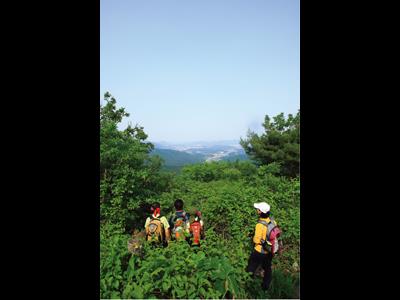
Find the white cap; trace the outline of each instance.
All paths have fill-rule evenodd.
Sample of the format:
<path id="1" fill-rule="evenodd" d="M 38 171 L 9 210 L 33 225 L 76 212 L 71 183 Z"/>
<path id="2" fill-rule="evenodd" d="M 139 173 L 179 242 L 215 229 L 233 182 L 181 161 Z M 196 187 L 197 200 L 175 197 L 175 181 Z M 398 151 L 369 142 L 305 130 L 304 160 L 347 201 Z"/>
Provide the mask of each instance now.
<path id="1" fill-rule="evenodd" d="M 265 202 L 259 202 L 261 203 L 256 203 L 255 202 L 254 207 L 260 210 L 261 212 L 266 213 L 270 210 L 270 205 Z"/>

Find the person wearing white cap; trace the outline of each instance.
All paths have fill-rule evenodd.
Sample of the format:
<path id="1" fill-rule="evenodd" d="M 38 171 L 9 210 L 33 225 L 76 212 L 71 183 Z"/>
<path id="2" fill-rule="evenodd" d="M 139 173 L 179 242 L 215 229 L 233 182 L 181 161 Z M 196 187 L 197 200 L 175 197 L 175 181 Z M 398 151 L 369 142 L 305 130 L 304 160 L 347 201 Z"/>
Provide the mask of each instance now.
<path id="1" fill-rule="evenodd" d="M 256 208 L 259 219 L 256 225 L 255 230 L 255 234 L 253 238 L 253 241 L 255 245 L 254 249 L 250 256 L 246 270 L 246 271 L 254 274 L 257 268 L 261 265 L 264 270 L 264 275 L 262 285 L 262 289 L 268 290 L 271 280 L 272 271 L 271 267 L 272 263 L 272 254 L 266 251 L 262 245 L 262 242 L 266 241 L 268 227 L 267 227 L 262 224 L 273 222 L 276 226 L 276 222 L 270 218 L 270 205 L 265 202 L 261 202 L 259 203 L 255 203 L 254 206 Z"/>

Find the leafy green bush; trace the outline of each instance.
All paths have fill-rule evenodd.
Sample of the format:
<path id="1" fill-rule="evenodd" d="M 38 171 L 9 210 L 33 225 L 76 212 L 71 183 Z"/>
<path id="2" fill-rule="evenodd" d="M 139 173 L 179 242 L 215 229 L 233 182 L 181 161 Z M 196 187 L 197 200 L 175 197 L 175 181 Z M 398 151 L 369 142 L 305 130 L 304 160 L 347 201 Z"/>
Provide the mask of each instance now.
<path id="1" fill-rule="evenodd" d="M 216 161 L 203 163 L 185 166 L 182 170 L 182 175 L 184 178 L 198 181 L 207 182 L 224 179 L 231 180 L 235 180 L 247 178 L 253 176 L 257 173 L 257 169 L 254 164 L 248 161 L 235 161 L 237 162 L 221 161 L 217 162 Z"/>
<path id="2" fill-rule="evenodd" d="M 299 183 L 298 179 L 289 180 L 284 178 L 271 179 L 273 175 L 258 176 L 251 186 L 242 177 L 236 180 L 228 179 L 215 180 L 208 182 L 192 180 L 184 176 L 176 178 L 175 185 L 169 190 L 158 197 L 148 198 L 148 202 L 159 201 L 164 215 L 168 216 L 173 213 L 173 202 L 177 197 L 185 200 L 185 210 L 191 211 L 196 208 L 202 211 L 206 229 L 206 238 L 202 243 L 200 251 L 196 252 L 185 243 L 172 243 L 166 248 L 152 248 L 146 245 L 144 257 L 131 257 L 128 264 L 128 254 L 126 250 L 127 235 L 119 234 L 113 239 L 104 234 L 104 242 L 110 246 L 104 248 L 113 258 L 104 259 L 101 270 L 102 278 L 102 297 L 143 298 L 221 298 L 225 297 L 246 298 L 263 298 L 267 297 L 280 298 L 294 298 L 299 270 Z M 272 283 L 268 294 L 260 290 L 261 278 L 250 278 L 245 269 L 249 255 L 253 248 L 252 239 L 257 218 L 252 203 L 264 200 L 271 204 L 271 210 L 283 232 L 284 252 L 273 260 L 274 270 Z M 111 247 L 119 249 L 110 252 Z M 264 185 L 269 182 L 273 187 Z M 119 284 L 114 282 L 119 280 Z"/>
<path id="3" fill-rule="evenodd" d="M 259 135 L 254 132 L 249 131 L 245 139 L 241 139 L 240 143 L 248 156 L 260 165 L 267 165 L 273 163 L 279 163 L 279 174 L 290 177 L 295 177 L 299 175 L 300 151 L 300 111 L 294 116 L 290 113 L 286 119 L 283 113 L 281 113 L 274 117 L 272 121 L 268 115 L 266 115 L 263 125 L 265 131 L 263 134 Z"/>
<path id="4" fill-rule="evenodd" d="M 102 223 L 110 223 L 116 230 L 120 229 L 124 230 L 138 224 L 144 216 L 141 209 L 147 198 L 158 195 L 167 190 L 171 187 L 171 175 L 161 171 L 162 162 L 159 157 L 151 157 L 149 154 L 153 148 L 152 144 L 145 141 L 147 137 L 142 127 L 137 125 L 134 127 L 129 126 L 123 131 L 118 130 L 118 125 L 124 117 L 130 115 L 122 108 L 117 108 L 115 99 L 107 92 L 105 96 L 106 105 L 100 107 L 100 217 Z"/>
<path id="5" fill-rule="evenodd" d="M 100 294 L 101 298 L 120 298 L 121 294 L 121 289 L 124 285 L 125 279 L 124 275 L 130 255 L 127 249 L 127 235 L 115 234 L 111 236 L 107 236 L 104 232 L 104 230 L 101 230 L 100 257 L 100 272 L 101 276 L 100 283 Z"/>

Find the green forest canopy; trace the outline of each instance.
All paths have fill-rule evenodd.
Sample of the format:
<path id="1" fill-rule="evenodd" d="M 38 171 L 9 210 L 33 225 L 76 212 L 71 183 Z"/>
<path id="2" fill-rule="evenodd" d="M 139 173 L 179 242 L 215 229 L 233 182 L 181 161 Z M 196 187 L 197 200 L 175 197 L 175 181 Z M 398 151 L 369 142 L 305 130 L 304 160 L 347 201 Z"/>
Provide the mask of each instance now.
<path id="1" fill-rule="evenodd" d="M 260 165 L 266 165 L 272 163 L 276 163 L 280 165 L 280 174 L 286 176 L 294 177 L 299 175 L 300 153 L 300 111 L 294 116 L 290 113 L 286 120 L 283 113 L 282 113 L 274 117 L 272 123 L 269 116 L 266 114 L 263 126 L 265 130 L 264 134 L 258 135 L 253 132 L 249 131 L 246 139 L 241 139 L 240 143 L 248 155 L 256 162 Z"/>

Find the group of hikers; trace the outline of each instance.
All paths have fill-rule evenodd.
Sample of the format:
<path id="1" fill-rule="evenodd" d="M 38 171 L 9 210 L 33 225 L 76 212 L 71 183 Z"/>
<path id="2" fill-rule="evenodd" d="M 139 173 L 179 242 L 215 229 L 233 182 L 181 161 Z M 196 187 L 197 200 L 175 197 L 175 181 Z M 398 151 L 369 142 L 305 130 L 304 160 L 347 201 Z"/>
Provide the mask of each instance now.
<path id="1" fill-rule="evenodd" d="M 151 216 L 146 219 L 145 228 L 147 240 L 153 242 L 166 246 L 170 240 L 187 241 L 193 246 L 200 247 L 200 240 L 204 238 L 204 225 L 200 211 L 196 210 L 192 221 L 190 221 L 190 214 L 183 210 L 184 203 L 182 199 L 178 199 L 174 202 L 175 212 L 167 221 L 166 216 L 161 216 L 161 208 L 159 203 L 154 203 L 151 207 Z"/>
<path id="2" fill-rule="evenodd" d="M 192 222 L 190 216 L 183 208 L 184 204 L 180 198 L 174 202 L 175 212 L 167 221 L 166 217 L 161 215 L 161 208 L 159 203 L 154 203 L 151 207 L 151 216 L 146 219 L 145 228 L 146 240 L 157 244 L 167 246 L 171 240 L 186 241 L 193 246 L 200 247 L 200 241 L 205 238 L 204 229 L 204 225 L 200 211 L 196 209 Z M 263 273 L 262 289 L 268 290 L 271 282 L 272 269 L 271 268 L 273 258 L 276 253 L 281 250 L 281 243 L 279 239 L 281 232 L 276 222 L 270 215 L 270 207 L 266 202 L 254 203 L 254 206 L 259 218 L 255 227 L 255 231 L 253 239 L 254 244 L 254 248 L 249 258 L 246 271 L 252 273 L 254 277 L 261 266 Z"/>

